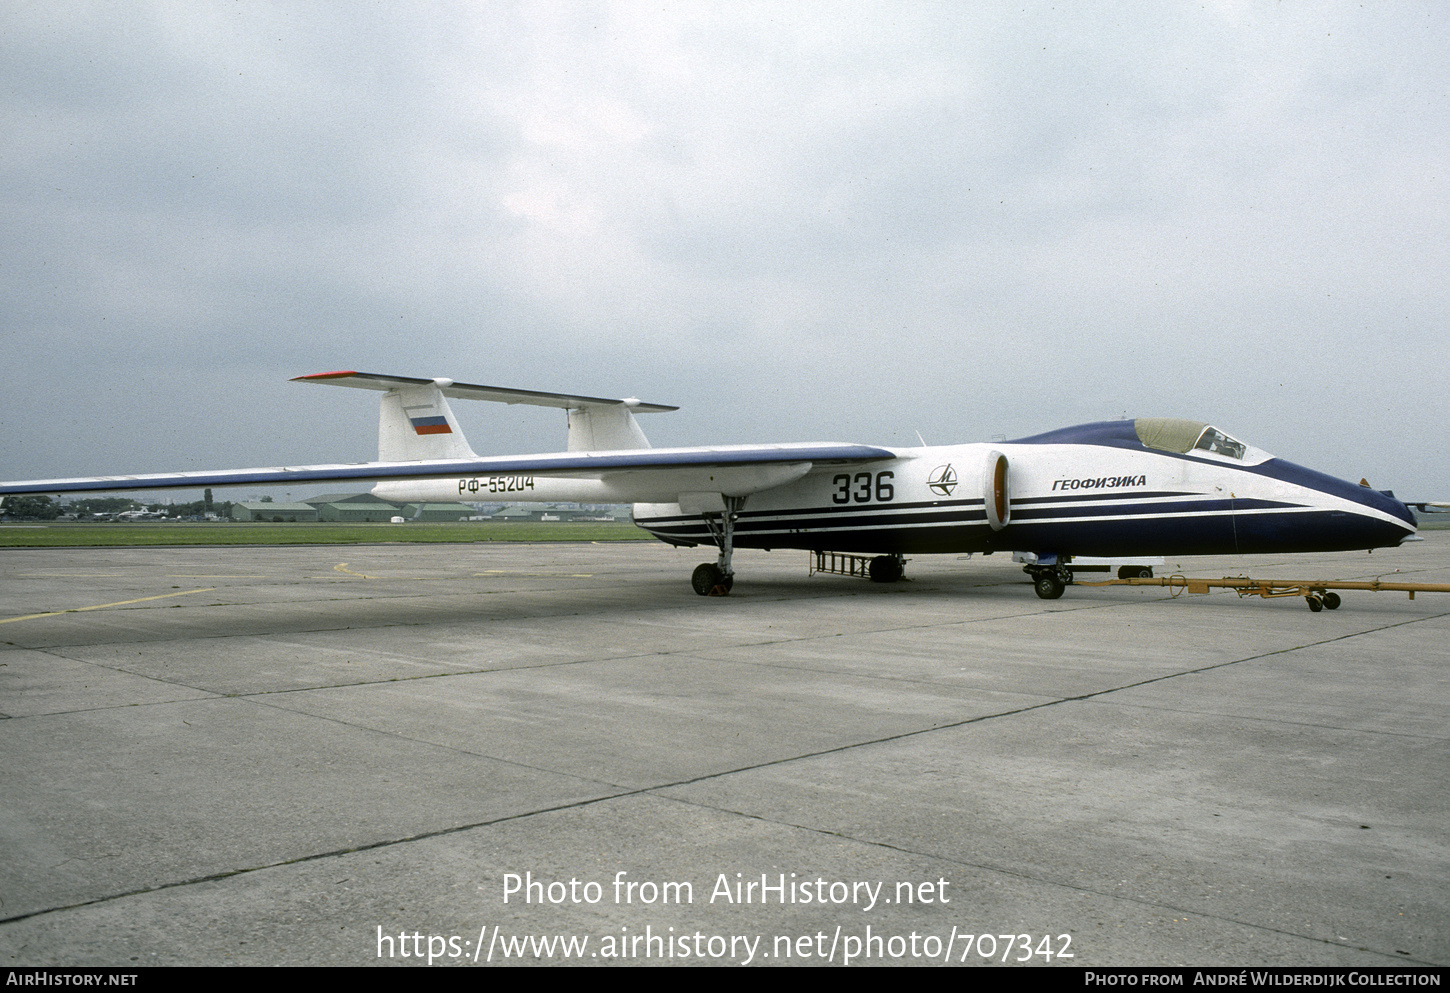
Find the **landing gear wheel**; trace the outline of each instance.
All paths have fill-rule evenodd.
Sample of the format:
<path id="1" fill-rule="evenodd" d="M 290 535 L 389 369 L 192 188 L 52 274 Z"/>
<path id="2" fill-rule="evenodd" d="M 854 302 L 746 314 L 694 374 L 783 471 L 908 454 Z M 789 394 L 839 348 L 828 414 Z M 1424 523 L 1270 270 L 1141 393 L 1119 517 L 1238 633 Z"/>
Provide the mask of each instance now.
<path id="1" fill-rule="evenodd" d="M 894 583 L 902 578 L 903 570 L 901 560 L 895 556 L 888 556 L 884 555 L 875 557 L 870 561 L 868 569 L 871 581 L 879 583 Z"/>
<path id="2" fill-rule="evenodd" d="M 1039 598 L 1050 600 L 1060 598 L 1065 590 L 1065 584 L 1056 576 L 1051 573 L 1042 573 L 1034 578 L 1034 587 L 1036 594 Z"/>
<path id="3" fill-rule="evenodd" d="M 1324 605 L 1318 596 L 1310 595 L 1306 597 L 1307 605 L 1312 612 L 1319 612 L 1324 609 Z"/>
<path id="4" fill-rule="evenodd" d="M 727 595 L 733 587 L 733 575 L 726 576 L 718 566 L 712 563 L 703 563 L 694 570 L 691 581 L 694 591 L 701 596 L 718 596 Z"/>
<path id="5" fill-rule="evenodd" d="M 734 524 L 747 498 L 721 495 L 723 513 L 702 513 L 703 522 L 719 547 L 721 555 L 716 563 L 702 563 L 692 574 L 692 586 L 696 593 L 702 596 L 727 596 L 733 586 L 734 573 L 731 566 L 734 538 Z"/>
<path id="6" fill-rule="evenodd" d="M 1331 591 L 1332 592 L 1325 592 L 1320 598 L 1325 609 L 1335 610 L 1340 606 L 1341 602 L 1339 595 Z"/>

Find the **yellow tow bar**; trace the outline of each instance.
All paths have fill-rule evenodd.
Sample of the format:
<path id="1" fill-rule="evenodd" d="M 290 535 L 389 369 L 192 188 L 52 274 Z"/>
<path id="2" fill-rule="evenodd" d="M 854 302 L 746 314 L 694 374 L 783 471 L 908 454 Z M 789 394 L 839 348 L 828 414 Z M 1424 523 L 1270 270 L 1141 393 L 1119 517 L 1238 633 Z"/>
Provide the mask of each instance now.
<path id="1" fill-rule="evenodd" d="M 1176 574 L 1168 577 L 1123 579 L 1074 583 L 1080 586 L 1153 586 L 1168 587 L 1173 597 L 1185 592 L 1192 594 L 1207 594 L 1212 587 L 1234 589 L 1240 597 L 1257 596 L 1262 598 L 1285 597 L 1303 597 L 1311 610 L 1317 612 L 1325 608 L 1337 609 L 1341 601 L 1335 590 L 1360 590 L 1376 592 L 1406 592 L 1412 601 L 1417 592 L 1435 592 L 1450 593 L 1450 584 L 1437 584 L 1371 581 L 1253 579 L 1245 577 L 1191 578 Z"/>

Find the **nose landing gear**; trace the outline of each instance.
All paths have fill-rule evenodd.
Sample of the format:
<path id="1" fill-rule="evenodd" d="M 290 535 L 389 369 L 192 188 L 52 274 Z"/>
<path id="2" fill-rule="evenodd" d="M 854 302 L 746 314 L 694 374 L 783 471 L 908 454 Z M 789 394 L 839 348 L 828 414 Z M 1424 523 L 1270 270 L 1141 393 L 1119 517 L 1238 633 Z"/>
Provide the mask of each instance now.
<path id="1" fill-rule="evenodd" d="M 1023 569 L 1032 577 L 1036 594 L 1039 598 L 1048 600 L 1061 598 L 1066 586 L 1073 582 L 1072 572 L 1063 565 L 1055 566 L 1027 566 Z"/>

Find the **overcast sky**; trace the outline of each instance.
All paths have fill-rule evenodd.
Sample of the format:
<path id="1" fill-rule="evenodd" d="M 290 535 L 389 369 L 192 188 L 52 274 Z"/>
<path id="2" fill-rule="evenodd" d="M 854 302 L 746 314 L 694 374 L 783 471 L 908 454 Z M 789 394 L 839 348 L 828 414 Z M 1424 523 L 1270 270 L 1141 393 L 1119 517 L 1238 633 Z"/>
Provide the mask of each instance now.
<path id="1" fill-rule="evenodd" d="M 1450 345 L 1444 328 L 1450 309 L 1450 7 L 1439 3 L 992 4 L 988 3 L 102 3 L 0 2 L 0 390 L 0 477 L 12 479 L 374 459 L 377 395 L 286 382 L 298 374 L 347 369 L 680 404 L 681 412 L 641 418 L 655 445 L 825 440 L 904 445 L 982 441 L 1126 415 L 1204 419 L 1276 455 L 1414 498 L 1450 499 Z M 565 437 L 559 411 L 456 402 L 471 444 L 483 455 L 557 450 Z"/>

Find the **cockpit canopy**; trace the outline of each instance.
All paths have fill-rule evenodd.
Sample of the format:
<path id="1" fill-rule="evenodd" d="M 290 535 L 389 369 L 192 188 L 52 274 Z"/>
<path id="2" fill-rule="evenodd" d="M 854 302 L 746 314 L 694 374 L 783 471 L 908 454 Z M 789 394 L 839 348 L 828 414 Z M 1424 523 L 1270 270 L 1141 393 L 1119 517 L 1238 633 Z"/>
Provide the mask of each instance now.
<path id="1" fill-rule="evenodd" d="M 1166 418 L 1137 418 L 1134 423 L 1135 431 L 1145 447 L 1184 454 L 1195 449 L 1221 455 L 1238 460 L 1244 460 L 1248 446 L 1206 423 L 1184 419 Z"/>
<path id="2" fill-rule="evenodd" d="M 1247 467 L 1260 465 L 1274 458 L 1270 453 L 1241 441 L 1202 421 L 1171 418 L 1139 418 L 1135 420 L 1103 421 L 1066 428 L 1015 440 L 1021 444 L 1099 445 L 1140 451 L 1144 448 L 1181 455 L 1192 461 L 1231 461 Z"/>

